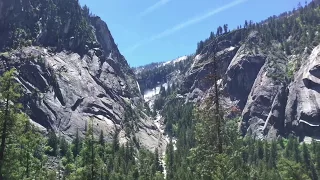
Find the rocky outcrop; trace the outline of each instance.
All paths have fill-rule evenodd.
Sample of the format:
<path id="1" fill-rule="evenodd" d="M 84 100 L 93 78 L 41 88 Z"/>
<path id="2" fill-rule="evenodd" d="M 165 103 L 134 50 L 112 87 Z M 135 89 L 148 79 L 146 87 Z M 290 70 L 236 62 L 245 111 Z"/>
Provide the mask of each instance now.
<path id="1" fill-rule="evenodd" d="M 1 55 L 1 72 L 7 69 L 14 67 L 18 70 L 18 80 L 23 87 L 24 93 L 23 104 L 25 110 L 33 121 L 46 128 L 61 132 L 68 137 L 73 137 L 78 129 L 83 134 L 88 123 L 92 121 L 96 136 L 102 131 L 106 134 L 106 140 L 110 140 L 114 133 L 123 130 L 124 126 L 124 114 L 130 109 L 137 109 L 139 102 L 135 101 L 141 97 L 131 93 L 125 89 L 137 87 L 136 83 L 132 84 L 128 83 L 124 77 L 120 77 L 121 72 L 116 71 L 108 62 L 108 60 L 99 58 L 93 50 L 90 55 L 84 55 L 82 58 L 79 54 L 63 51 L 58 53 L 50 52 L 48 48 L 30 46 L 10 52 L 6 55 Z M 138 131 L 136 133 L 157 138 L 158 132 L 154 129 L 146 130 L 147 126 L 142 126 L 142 132 Z M 141 123 L 142 119 L 138 116 L 137 119 L 132 119 L 137 126 Z M 148 130 L 148 134 L 143 132 Z M 149 121 L 147 119 L 142 121 Z"/>
<path id="2" fill-rule="evenodd" d="M 33 122 L 39 126 L 41 130 L 48 129 L 61 132 L 69 139 L 75 135 L 77 130 L 83 135 L 88 125 L 92 120 L 95 135 L 99 135 L 102 130 L 108 141 L 114 137 L 114 133 L 119 133 L 120 142 L 124 143 L 130 138 L 153 150 L 163 139 L 158 139 L 159 131 L 153 127 L 149 117 L 141 115 L 143 104 L 143 99 L 135 76 L 124 57 L 120 53 L 106 24 L 101 18 L 90 14 L 88 9 L 81 8 L 78 1 L 68 0 L 63 1 L 15 0 L 1 0 L 0 5 L 0 51 L 0 74 L 9 69 L 14 67 L 18 70 L 17 81 L 23 86 L 23 95 L 22 102 L 25 111 Z M 131 126 L 130 131 L 126 130 L 129 123 Z M 131 113 L 132 117 L 128 118 L 127 113 Z"/>
<path id="3" fill-rule="evenodd" d="M 183 89 L 185 89 L 188 94 L 189 99 L 196 99 L 200 100 L 202 98 L 196 98 L 201 94 L 208 90 L 213 84 L 213 80 L 208 77 L 212 74 L 213 66 L 213 60 L 211 52 L 214 49 L 213 44 L 206 48 L 209 52 L 203 51 L 203 54 L 196 55 L 194 58 L 194 61 L 189 69 L 186 74 L 183 83 Z M 218 49 L 221 51 L 217 52 L 218 69 L 219 77 L 223 77 L 230 63 L 237 52 L 239 47 L 235 46 L 226 46 L 231 44 L 226 41 L 222 41 L 224 42 L 219 43 Z"/>
<path id="4" fill-rule="evenodd" d="M 224 106 L 226 118 L 241 117 L 240 130 L 243 135 L 247 135 L 262 139 L 275 139 L 279 136 L 287 136 L 292 133 L 300 136 L 302 140 L 305 136 L 316 137 L 320 137 L 320 111 L 319 107 L 320 101 L 320 60 L 319 56 L 320 52 L 320 46 L 316 47 L 309 58 L 307 49 L 301 54 L 287 55 L 283 52 L 283 48 L 278 41 L 271 41 L 269 45 L 262 41 L 261 35 L 256 31 L 247 32 L 246 38 L 242 41 L 235 41 L 231 42 L 230 37 L 239 35 L 239 31 L 235 31 L 218 37 L 217 44 L 209 41 L 208 45 L 203 48 L 200 54 L 193 55 L 193 62 L 189 65 L 187 73 L 178 76 L 184 76 L 179 93 L 184 97 L 186 102 L 193 102 L 200 103 L 213 92 L 213 80 L 209 78 L 213 71 L 213 59 L 214 45 L 216 45 L 216 58 L 218 66 L 218 86 L 222 95 L 220 104 Z M 301 67 L 298 64 L 299 59 L 303 59 Z"/>
<path id="5" fill-rule="evenodd" d="M 257 32 L 252 32 L 249 36 L 246 42 L 239 49 L 236 54 L 233 58 L 229 65 L 227 70 L 225 71 L 224 82 L 225 86 L 225 90 L 228 95 L 233 100 L 238 100 L 238 105 L 241 109 L 245 106 L 247 99 L 252 87 L 255 80 L 262 66 L 264 65 L 266 57 L 262 52 L 260 48 L 259 48 Z"/>
<path id="6" fill-rule="evenodd" d="M 317 46 L 312 52 L 309 58 L 304 59 L 302 66 L 299 71 L 295 74 L 294 80 L 289 86 L 289 92 L 287 104 L 286 106 L 285 123 L 289 132 L 292 132 L 298 135 L 302 138 L 305 136 L 318 137 L 320 136 L 320 105 L 319 107 L 320 99 L 320 78 L 319 74 L 320 70 L 319 63 L 320 65 L 320 46 Z"/>
<path id="7" fill-rule="evenodd" d="M 245 106 L 242 113 L 242 124 L 241 126 L 243 134 L 254 136 L 261 139 L 265 137 L 272 139 L 276 138 L 279 134 L 284 135 L 284 124 L 286 97 L 286 86 L 284 81 L 282 81 L 276 77 L 270 75 L 271 70 L 272 72 L 270 64 L 274 62 L 272 56 L 274 55 L 269 55 L 266 62 L 260 71 L 252 87 Z M 285 64 L 276 63 L 272 66 L 280 66 L 280 68 L 285 69 Z M 285 58 L 284 60 L 281 62 L 285 62 Z"/>

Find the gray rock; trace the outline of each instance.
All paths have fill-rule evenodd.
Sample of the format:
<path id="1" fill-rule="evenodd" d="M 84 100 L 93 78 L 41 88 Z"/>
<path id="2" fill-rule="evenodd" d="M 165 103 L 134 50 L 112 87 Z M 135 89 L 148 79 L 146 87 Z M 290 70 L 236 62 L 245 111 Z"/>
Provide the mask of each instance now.
<path id="1" fill-rule="evenodd" d="M 284 125 L 284 109 L 286 101 L 285 86 L 283 82 L 277 82 L 275 78 L 268 75 L 268 73 L 270 70 L 267 62 L 261 69 L 256 79 L 249 95 L 245 106 L 242 113 L 242 126 L 241 126 L 243 134 L 253 135 L 262 138 L 268 136 L 269 130 L 273 128 L 273 135 L 270 134 L 270 138 L 279 135 L 274 131 L 278 130 L 283 133 Z M 259 119 L 259 121 L 254 121 L 251 119 Z"/>
<path id="2" fill-rule="evenodd" d="M 141 102 L 140 95 L 130 94 L 130 91 L 124 91 L 125 87 L 132 88 L 136 88 L 136 82 L 130 85 L 124 77 L 118 76 L 118 72 L 105 59 L 100 59 L 94 54 L 92 58 L 86 55 L 82 57 L 75 53 L 66 52 L 50 53 L 46 48 L 38 47 L 26 47 L 19 50 L 13 51 L 9 59 L 0 58 L 1 73 L 7 68 L 16 67 L 18 71 L 18 75 L 17 79 L 23 87 L 25 95 L 22 101 L 26 111 L 32 120 L 43 127 L 57 131 L 61 131 L 67 138 L 72 138 L 77 130 L 84 135 L 86 127 L 92 120 L 96 137 L 103 131 L 107 140 L 111 140 L 115 132 L 123 129 L 123 123 L 125 111 L 129 108 L 136 110 L 136 105 Z M 150 136 L 150 138 L 159 136 L 156 130 L 147 133 L 149 126 L 142 126 L 141 130 L 136 132 L 139 135 Z M 144 145 L 153 147 L 154 144 L 150 140 L 142 141 Z M 137 119 L 135 123 L 140 124 L 141 120 Z M 150 122 L 149 118 L 142 121 Z M 137 97 L 139 100 L 132 100 Z"/>
<path id="3" fill-rule="evenodd" d="M 204 53 L 206 54 L 199 55 L 194 58 L 194 62 L 187 73 L 183 83 L 184 88 L 190 90 L 188 91 L 192 91 L 197 88 L 201 90 L 202 91 L 207 91 L 213 84 L 213 80 L 208 78 L 213 71 L 213 61 L 212 54 L 210 53 Z M 225 73 L 229 65 L 232 60 L 238 49 L 238 47 L 228 47 L 224 49 L 223 49 L 217 53 L 217 58 L 218 70 L 219 76 L 223 76 Z M 208 50 L 210 49 L 211 51 L 213 45 L 211 45 Z M 221 47 L 219 46 L 220 48 L 225 47 L 221 45 Z"/>
<path id="4" fill-rule="evenodd" d="M 120 52 L 105 22 L 99 17 L 92 17 L 84 14 L 79 4 L 75 1 L 68 3 L 74 10 L 65 12 L 62 1 L 45 1 L 41 2 L 26 0 L 0 0 L 0 40 L 0 51 L 11 51 L 0 53 L 0 74 L 14 66 L 18 71 L 17 81 L 23 86 L 24 94 L 22 101 L 25 111 L 36 124 L 44 128 L 62 132 L 69 139 L 73 137 L 78 128 L 83 135 L 88 123 L 92 120 L 95 134 L 99 135 L 101 130 L 107 135 L 106 139 L 110 141 L 116 131 L 121 133 L 121 142 L 136 133 L 143 136 L 158 137 L 157 130 L 147 130 L 152 126 L 141 125 L 151 123 L 149 118 L 137 116 L 133 121 L 135 125 L 141 126 L 140 130 L 134 129 L 131 135 L 123 133 L 125 113 L 130 110 L 138 114 L 139 108 L 143 107 L 143 100 L 134 74 L 124 57 Z M 58 13 L 53 12 L 48 15 L 47 6 L 55 6 Z M 142 144 L 150 147 L 154 144 L 149 140 L 141 140 Z M 14 35 L 17 30 L 21 31 L 21 35 Z"/>
<path id="5" fill-rule="evenodd" d="M 289 92 L 287 104 L 286 109 L 286 115 L 285 124 L 289 132 L 294 132 L 298 135 L 302 137 L 307 136 L 311 137 L 320 135 L 320 105 L 320 81 L 319 76 L 320 68 L 319 70 L 320 59 L 319 55 L 320 51 L 320 46 L 317 46 L 312 52 L 309 58 L 304 60 L 300 69 L 296 74 L 293 81 L 289 87 Z"/>
<path id="6" fill-rule="evenodd" d="M 264 65 L 266 57 L 257 46 L 250 47 L 251 40 L 247 43 L 242 45 L 239 49 L 237 53 L 233 58 L 226 72 L 224 79 L 225 86 L 225 90 L 228 95 L 233 100 L 239 100 L 238 106 L 242 109 L 245 105 L 249 94 L 259 72 L 262 66 Z"/>

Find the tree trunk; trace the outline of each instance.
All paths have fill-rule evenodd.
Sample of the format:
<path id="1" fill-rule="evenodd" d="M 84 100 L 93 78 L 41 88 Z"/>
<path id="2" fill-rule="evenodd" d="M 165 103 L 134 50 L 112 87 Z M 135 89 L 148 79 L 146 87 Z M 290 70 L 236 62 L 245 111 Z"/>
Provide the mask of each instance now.
<path id="1" fill-rule="evenodd" d="M 215 94 L 214 99 L 216 118 L 217 133 L 218 145 L 218 152 L 220 155 L 223 151 L 223 147 L 221 131 L 221 120 L 220 109 L 219 98 L 218 81 L 218 75 L 217 68 L 218 70 L 216 59 L 217 41 L 218 40 L 215 40 L 214 45 L 213 65 L 214 75 L 214 84 Z"/>
<path id="2" fill-rule="evenodd" d="M 27 178 L 29 178 L 29 155 L 28 148 L 30 147 L 27 147 L 27 160 L 26 167 L 27 165 L 26 170 Z"/>
<path id="3" fill-rule="evenodd" d="M 91 147 L 92 145 L 91 150 L 91 157 L 92 155 L 91 160 L 91 179 L 94 179 L 94 143 L 93 128 L 93 121 L 92 119 L 92 123 L 91 132 L 92 130 L 91 139 L 92 137 L 91 142 Z"/>

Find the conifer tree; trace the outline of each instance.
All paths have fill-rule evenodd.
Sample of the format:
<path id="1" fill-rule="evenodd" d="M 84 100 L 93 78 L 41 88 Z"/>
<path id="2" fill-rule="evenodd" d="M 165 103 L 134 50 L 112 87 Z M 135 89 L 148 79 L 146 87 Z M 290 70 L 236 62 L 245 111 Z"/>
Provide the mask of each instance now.
<path id="1" fill-rule="evenodd" d="M 13 127 L 16 125 L 17 121 L 16 116 L 19 114 L 19 110 L 21 106 L 17 104 L 17 100 L 19 99 L 20 95 L 20 88 L 19 84 L 15 82 L 15 76 L 16 70 L 12 69 L 8 71 L 4 73 L 4 74 L 0 79 L 0 101 L 2 102 L 2 106 L 0 108 L 0 123 L 1 133 L 0 156 L 0 179 L 3 179 L 2 172 L 4 164 L 6 153 L 5 151 L 6 149 L 8 137 L 11 135 Z"/>
<path id="2" fill-rule="evenodd" d="M 271 144 L 270 155 L 268 163 L 268 168 L 270 168 L 271 169 L 276 167 L 277 157 L 277 143 L 276 141 L 272 141 Z"/>
<path id="3" fill-rule="evenodd" d="M 77 129 L 75 138 L 73 139 L 72 144 L 72 149 L 73 155 L 74 157 L 78 156 L 78 155 L 80 152 L 81 146 L 81 142 L 79 134 L 79 130 Z"/>
<path id="4" fill-rule="evenodd" d="M 318 176 L 314 165 L 311 159 L 311 156 L 307 146 L 304 142 L 302 146 L 302 150 L 303 164 L 304 164 L 306 168 L 307 169 L 305 170 L 309 172 L 309 177 L 314 180 L 317 180 L 318 178 Z"/>
<path id="5" fill-rule="evenodd" d="M 170 138 L 170 140 L 166 150 L 166 159 L 167 157 L 166 161 L 167 171 L 167 175 L 166 179 L 171 180 L 175 179 L 174 178 L 174 148 L 172 140 L 172 138 Z"/>
<path id="6" fill-rule="evenodd" d="M 161 165 L 160 164 L 160 160 L 159 162 L 160 158 L 159 155 L 158 148 L 155 149 L 154 158 L 154 166 L 156 171 L 161 172 L 163 171 L 163 169 Z"/>
<path id="7" fill-rule="evenodd" d="M 50 130 L 48 134 L 48 142 L 47 142 L 49 147 L 51 147 L 51 148 L 47 153 L 52 156 L 57 156 L 59 152 L 58 148 L 59 140 L 55 133 L 51 130 Z"/>

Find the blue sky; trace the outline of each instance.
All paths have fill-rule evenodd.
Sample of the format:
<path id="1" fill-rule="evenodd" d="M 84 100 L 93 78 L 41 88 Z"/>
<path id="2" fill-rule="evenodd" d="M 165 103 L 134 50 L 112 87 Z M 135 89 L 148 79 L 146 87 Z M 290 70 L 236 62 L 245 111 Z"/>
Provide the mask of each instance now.
<path id="1" fill-rule="evenodd" d="M 299 0 L 80 0 L 81 5 L 85 4 L 89 7 L 93 14 L 100 16 L 107 24 L 122 54 L 124 55 L 131 66 L 138 66 L 147 64 L 153 62 L 159 62 L 171 60 L 184 55 L 188 55 L 194 53 L 198 42 L 207 38 L 212 30 L 215 32 L 218 25 L 228 24 L 231 29 L 235 28 L 246 20 L 252 20 L 256 22 L 263 20 L 272 15 L 277 15 L 285 11 L 292 10 L 300 1 L 304 5 L 305 1 Z"/>

